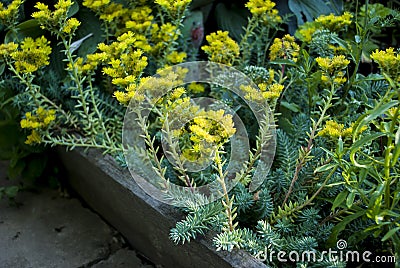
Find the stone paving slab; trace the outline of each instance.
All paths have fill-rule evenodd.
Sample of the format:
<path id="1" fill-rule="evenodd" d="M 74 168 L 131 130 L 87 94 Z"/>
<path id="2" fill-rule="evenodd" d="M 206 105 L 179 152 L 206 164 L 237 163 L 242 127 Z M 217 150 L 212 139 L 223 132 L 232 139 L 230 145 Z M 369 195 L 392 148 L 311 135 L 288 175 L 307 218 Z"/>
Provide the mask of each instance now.
<path id="1" fill-rule="evenodd" d="M 0 268 L 55 267 L 59 268 L 90 267 L 102 268 L 109 267 L 144 267 L 149 268 L 154 266 L 142 265 L 142 260 L 137 256 L 136 252 L 125 248 L 120 235 L 97 215 L 88 209 L 83 207 L 78 199 L 61 197 L 59 191 L 48 189 L 40 189 L 39 192 L 22 192 L 17 195 L 17 202 L 22 205 L 15 207 L 7 200 L 0 200 Z M 4 182 L 4 162 L 0 166 L 0 185 L 9 184 Z"/>

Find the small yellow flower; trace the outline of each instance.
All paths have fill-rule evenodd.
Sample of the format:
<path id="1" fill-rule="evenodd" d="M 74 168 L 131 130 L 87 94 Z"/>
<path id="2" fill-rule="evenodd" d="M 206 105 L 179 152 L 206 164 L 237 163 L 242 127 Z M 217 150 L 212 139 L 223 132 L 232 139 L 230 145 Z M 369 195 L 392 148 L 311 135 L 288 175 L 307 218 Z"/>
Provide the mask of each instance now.
<path id="1" fill-rule="evenodd" d="M 166 58 L 169 64 L 175 64 L 182 63 L 185 59 L 187 56 L 188 55 L 184 52 L 180 52 L 174 51 L 167 55 Z"/>
<path id="2" fill-rule="evenodd" d="M 179 87 L 175 89 L 174 89 L 171 94 L 170 96 L 170 100 L 175 101 L 173 100 L 179 99 L 182 95 L 186 93 L 186 91 L 184 87 Z"/>
<path id="3" fill-rule="evenodd" d="M 273 2 L 269 0 L 249 0 L 247 4 L 245 5 L 253 16 L 257 16 L 264 24 L 269 25 L 273 25 L 282 22 L 282 18 L 278 15 L 279 11 L 278 10 L 274 8 L 276 4 Z"/>
<path id="4" fill-rule="evenodd" d="M 109 5 L 110 4 L 110 0 L 84 0 L 82 4 L 82 5 L 91 9 L 95 11 L 97 11 Z"/>
<path id="5" fill-rule="evenodd" d="M 39 10 L 32 13 L 32 17 L 36 19 L 40 24 L 42 29 L 46 29 L 58 36 L 61 36 L 67 34 L 73 34 L 74 32 L 80 24 L 80 23 L 77 19 L 73 18 L 68 19 L 69 10 L 72 6 L 74 4 L 72 0 L 59 0 L 54 6 L 54 11 L 50 10 L 46 4 L 40 2 L 36 3 L 35 8 Z"/>
<path id="6" fill-rule="evenodd" d="M 6 7 L 5 8 L 2 2 L 0 2 L 0 23 L 8 27 L 11 27 L 16 24 L 18 20 L 19 10 L 20 6 L 23 4 L 24 0 L 14 0 Z"/>
<path id="7" fill-rule="evenodd" d="M 15 42 L 9 42 L 11 43 L 4 44 L 0 44 L 0 60 L 1 58 L 5 59 L 10 57 L 10 55 L 18 49 L 18 44 L 13 43 Z"/>
<path id="8" fill-rule="evenodd" d="M 144 7 L 138 7 L 131 11 L 130 20 L 126 22 L 126 27 L 134 32 L 139 33 L 143 33 L 147 31 L 150 27 L 154 18 L 151 14 L 152 11 L 150 7 L 146 6 L 142 6 Z"/>
<path id="9" fill-rule="evenodd" d="M 278 58 L 285 59 L 290 59 L 296 62 L 299 55 L 300 47 L 295 41 L 294 37 L 288 34 L 286 34 L 282 39 L 278 38 L 275 38 L 273 43 L 270 48 L 270 55 L 269 53 L 270 60 L 274 60 Z"/>
<path id="10" fill-rule="evenodd" d="M 317 136 L 329 137 L 330 138 L 334 140 L 338 139 L 339 137 L 346 138 L 350 137 L 353 133 L 353 129 L 354 123 L 351 123 L 350 127 L 346 128 L 345 129 L 344 124 L 340 124 L 333 120 L 328 120 L 330 121 L 327 121 L 324 128 L 318 132 Z M 362 132 L 366 130 L 368 126 L 363 126 L 360 131 Z"/>
<path id="11" fill-rule="evenodd" d="M 371 54 L 371 59 L 378 63 L 379 67 L 381 71 L 388 75 L 395 81 L 400 82 L 400 55 L 399 53 L 394 51 L 394 48 L 390 47 L 383 51 L 384 50 L 377 50 Z"/>
<path id="12" fill-rule="evenodd" d="M 124 8 L 122 4 L 111 3 L 108 6 L 101 10 L 101 12 L 99 14 L 99 18 L 104 21 L 110 23 L 118 20 L 119 19 L 124 19 L 129 13 L 129 9 L 125 8 Z"/>
<path id="13" fill-rule="evenodd" d="M 202 50 L 209 56 L 210 61 L 212 61 L 228 65 L 232 65 L 237 58 L 239 57 L 240 53 L 240 49 L 238 44 L 234 40 L 229 37 L 229 32 L 225 31 L 220 31 L 220 30 L 215 33 L 212 33 L 206 37 L 206 39 L 210 45 L 202 46 Z"/>
<path id="14" fill-rule="evenodd" d="M 347 67 L 350 62 L 350 61 L 346 59 L 344 55 L 339 55 L 331 58 L 325 57 L 327 58 L 320 57 L 316 57 L 316 61 L 318 65 L 321 69 L 322 70 L 322 74 L 321 79 L 323 82 L 328 84 L 332 82 L 337 85 L 341 85 L 345 83 L 347 80 L 345 76 L 345 72 L 343 70 Z"/>
<path id="15" fill-rule="evenodd" d="M 31 145 L 37 143 L 41 143 L 42 140 L 40 135 L 38 131 L 34 130 L 32 130 L 30 135 L 28 135 L 26 140 L 25 143 L 26 144 Z"/>
<path id="16" fill-rule="evenodd" d="M 342 136 L 343 128 L 344 130 L 344 125 L 342 124 L 337 123 L 336 121 L 330 120 L 328 121 L 327 121 L 325 126 L 322 130 L 318 132 L 317 136 L 322 136 L 329 137 L 333 139 L 337 139 Z"/>
<path id="17" fill-rule="evenodd" d="M 191 2 L 191 0 L 155 0 L 154 3 L 158 4 L 164 10 L 172 17 L 175 18 L 181 16 L 184 12 Z"/>
<path id="18" fill-rule="evenodd" d="M 46 130 L 56 119 L 56 111 L 51 109 L 46 111 L 43 107 L 39 107 L 35 112 L 34 116 L 31 111 L 25 114 L 25 119 L 20 120 L 20 126 L 24 129 L 31 129 L 31 134 L 27 137 L 26 144 L 41 143 L 41 139 L 40 132 Z"/>
<path id="19" fill-rule="evenodd" d="M 14 62 L 15 68 L 17 72 L 28 73 L 34 72 L 40 68 L 49 64 L 49 57 L 51 53 L 51 47 L 49 46 L 50 42 L 46 38 L 42 36 L 34 40 L 30 37 L 25 38 L 22 42 L 20 46 L 21 50 L 16 50 L 10 54 L 10 55 Z M 13 45 L 8 48 L 10 49 L 14 49 L 16 45 Z"/>
<path id="20" fill-rule="evenodd" d="M 353 15 L 352 14 L 348 12 L 344 12 L 344 14 L 339 16 L 333 15 L 335 14 L 323 15 L 319 16 L 315 21 L 317 23 L 321 24 L 323 28 L 328 29 L 333 32 L 341 30 L 352 23 L 352 19 Z"/>
<path id="21" fill-rule="evenodd" d="M 279 98 L 284 88 L 284 85 L 278 84 L 271 84 L 273 85 L 269 86 L 267 90 L 262 93 L 263 97 L 268 100 L 271 100 Z"/>
<path id="22" fill-rule="evenodd" d="M 81 23 L 75 18 L 71 18 L 66 21 L 62 31 L 68 34 L 74 33 L 77 28 L 78 28 Z"/>
<path id="23" fill-rule="evenodd" d="M 187 87 L 190 92 L 195 93 L 201 93 L 205 91 L 205 89 L 203 85 L 196 83 L 192 83 L 187 86 Z"/>
<path id="24" fill-rule="evenodd" d="M 307 42 L 311 42 L 313 35 L 317 30 L 321 30 L 326 29 L 332 32 L 337 32 L 341 31 L 346 30 L 347 26 L 351 25 L 353 16 L 350 12 L 344 12 L 344 14 L 339 16 L 335 16 L 334 14 L 324 15 L 319 16 L 315 21 L 311 22 L 307 22 L 300 26 L 296 33 L 296 37 L 297 37 L 302 41 Z"/>

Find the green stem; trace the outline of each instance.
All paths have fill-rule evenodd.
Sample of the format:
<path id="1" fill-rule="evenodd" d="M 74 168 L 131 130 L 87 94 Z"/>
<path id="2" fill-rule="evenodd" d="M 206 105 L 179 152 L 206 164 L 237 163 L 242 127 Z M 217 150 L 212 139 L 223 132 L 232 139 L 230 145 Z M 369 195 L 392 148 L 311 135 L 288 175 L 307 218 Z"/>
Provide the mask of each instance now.
<path id="1" fill-rule="evenodd" d="M 362 27 L 357 27 L 357 32 L 359 28 L 361 31 L 359 35 L 360 37 L 361 35 L 361 41 L 357 46 L 358 50 L 355 59 L 354 57 L 355 63 L 355 67 L 353 72 L 348 82 L 344 88 L 343 91 L 343 95 L 341 99 L 341 103 L 343 104 L 348 94 L 350 89 L 354 82 L 356 78 L 361 60 L 363 49 L 364 46 L 367 40 L 368 32 L 369 34 L 368 25 L 368 3 L 369 1 L 367 0 L 365 4 L 365 10 L 366 8 L 365 14 L 366 14 Z M 358 11 L 358 0 L 356 6 Z M 357 17 L 356 19 L 356 24 L 357 22 Z"/>
<path id="2" fill-rule="evenodd" d="M 243 65 L 242 67 L 246 66 L 247 65 L 250 58 L 253 45 L 253 42 L 248 42 L 248 39 L 252 36 L 257 25 L 257 21 L 255 17 L 251 17 L 246 27 L 244 36 L 242 36 L 242 38 L 239 44 L 240 49 L 242 53 L 241 64 Z"/>
<path id="3" fill-rule="evenodd" d="M 179 177 L 183 182 L 186 186 L 190 188 L 193 193 L 194 189 L 193 186 L 190 179 L 190 178 L 186 172 L 186 170 L 182 161 L 177 151 L 176 152 L 176 147 L 179 144 L 175 144 L 172 138 L 169 121 L 168 117 L 168 113 L 164 118 L 164 123 L 165 129 L 164 131 L 167 143 L 169 144 L 169 148 L 171 151 L 166 152 L 168 153 L 172 156 L 176 164 L 174 167 L 176 170 L 180 172 L 183 177 L 183 179 L 180 175 Z"/>
<path id="4" fill-rule="evenodd" d="M 312 202 L 318 195 L 323 189 L 326 185 L 330 178 L 331 178 L 338 168 L 338 166 L 335 166 L 325 179 L 321 186 L 318 189 L 311 197 L 302 204 L 298 206 L 295 207 L 287 213 L 285 215 L 290 215 L 298 211 L 311 204 Z M 270 223 L 272 224 L 284 216 L 284 215 L 281 215 L 281 217 L 277 217 Z"/>
<path id="5" fill-rule="evenodd" d="M 82 81 L 74 61 L 73 56 L 70 49 L 71 39 L 68 41 L 62 36 L 60 35 L 63 44 L 66 50 L 65 51 L 66 56 L 68 61 L 71 66 L 72 72 L 72 78 L 76 85 L 76 89 L 77 89 L 79 94 L 78 98 L 80 99 L 82 107 L 83 112 L 88 125 L 88 129 L 92 129 L 92 122 L 95 122 L 94 121 L 89 112 L 89 108 L 86 102 L 84 91 L 82 87 Z"/>
<path id="6" fill-rule="evenodd" d="M 313 127 L 309 136 L 309 139 L 307 145 L 304 149 L 300 156 L 296 166 L 295 172 L 291 181 L 291 183 L 282 205 L 282 207 L 284 206 L 293 190 L 295 183 L 297 180 L 301 170 L 304 165 L 305 165 L 309 158 L 308 157 L 311 152 L 313 146 L 313 142 L 315 138 L 316 134 L 316 130 L 317 131 L 319 127 L 325 119 L 325 115 L 327 111 L 331 106 L 331 105 L 335 91 L 335 87 L 334 87 L 333 83 L 332 83 L 327 100 L 321 112 L 321 114 L 317 122 L 313 124 Z"/>
<path id="7" fill-rule="evenodd" d="M 96 101 L 93 88 L 91 76 L 88 80 L 89 86 L 89 90 L 92 104 L 101 128 L 102 128 L 102 134 L 103 132 L 107 140 L 108 144 L 113 144 L 113 143 L 109 135 L 105 126 L 104 121 L 102 115 L 98 109 L 97 101 Z"/>
<path id="8" fill-rule="evenodd" d="M 115 153 L 113 152 L 123 151 L 123 149 L 115 146 L 112 146 L 104 144 L 87 143 L 83 141 L 80 139 L 74 140 L 76 139 L 70 140 L 72 141 L 58 140 L 57 138 L 51 137 L 49 134 L 45 136 L 48 140 L 44 139 L 43 138 L 42 143 L 47 144 L 51 146 L 57 146 L 55 145 L 63 146 L 71 148 L 79 147 L 88 148 L 95 148 L 105 150 L 105 152 L 110 152 Z"/>
<path id="9" fill-rule="evenodd" d="M 235 215 L 234 216 L 235 209 L 233 209 L 233 202 L 229 197 L 225 182 L 226 173 L 223 170 L 223 164 L 220 153 L 219 148 L 216 149 L 215 158 L 216 167 L 218 174 L 218 180 L 222 188 L 222 192 L 224 200 L 222 201 L 223 205 L 225 208 L 225 213 L 227 217 L 228 229 L 230 232 L 234 231 L 235 225 L 233 222 Z"/>

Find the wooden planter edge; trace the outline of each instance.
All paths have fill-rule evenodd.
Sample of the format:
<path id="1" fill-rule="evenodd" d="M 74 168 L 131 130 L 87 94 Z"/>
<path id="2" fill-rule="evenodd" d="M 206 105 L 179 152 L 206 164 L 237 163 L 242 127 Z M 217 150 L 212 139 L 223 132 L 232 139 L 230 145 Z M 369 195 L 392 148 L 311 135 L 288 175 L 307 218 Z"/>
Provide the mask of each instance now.
<path id="1" fill-rule="evenodd" d="M 156 264 L 160 264 L 164 267 L 214 267 L 218 268 L 231 267 L 240 268 L 244 267 L 249 268 L 256 267 L 263 268 L 267 266 L 243 250 L 236 250 L 232 252 L 216 251 L 211 242 L 211 235 L 190 242 L 183 245 L 175 245 L 168 237 L 169 231 L 182 216 L 174 207 L 159 202 L 148 195 L 139 187 L 131 176 L 128 170 L 121 168 L 112 157 L 105 155 L 99 150 L 89 150 L 75 149 L 66 153 L 65 148 L 57 148 L 57 152 L 67 172 L 68 183 L 82 198 L 88 205 L 105 219 L 127 238 L 130 244 Z"/>

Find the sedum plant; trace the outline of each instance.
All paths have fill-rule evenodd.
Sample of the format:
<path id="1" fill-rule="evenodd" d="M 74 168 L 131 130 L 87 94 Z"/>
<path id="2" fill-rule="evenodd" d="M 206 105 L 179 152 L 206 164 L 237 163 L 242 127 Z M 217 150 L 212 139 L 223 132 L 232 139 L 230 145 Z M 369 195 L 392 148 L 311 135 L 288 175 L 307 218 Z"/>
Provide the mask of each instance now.
<path id="1" fill-rule="evenodd" d="M 272 267 L 346 267 L 346 259 L 331 259 L 323 253 L 330 249 L 361 252 L 373 249 L 375 255 L 394 256 L 400 266 L 399 183 L 399 82 L 399 55 L 397 50 L 379 36 L 379 30 L 398 26 L 399 14 L 395 9 L 367 1 L 353 5 L 347 3 L 335 13 L 319 14 L 301 25 L 291 35 L 284 30 L 291 18 L 282 14 L 275 2 L 268 0 L 250 0 L 241 7 L 246 9 L 247 21 L 239 35 L 220 29 L 208 33 L 200 46 L 184 34 L 192 13 L 190 0 L 125 1 L 61 0 L 51 4 L 37 2 L 29 20 L 20 23 L 24 1 L 13 0 L 9 5 L 0 4 L 0 19 L 5 40 L 0 46 L 0 58 L 3 81 L 0 85 L 1 108 L 17 112 L 19 119 L 18 126 L 25 132 L 25 143 L 35 148 L 40 144 L 55 146 L 98 148 L 114 156 L 125 168 L 133 163 L 140 167 L 136 170 L 139 175 L 151 177 L 164 194 L 162 199 L 181 208 L 185 215 L 170 232 L 170 238 L 177 244 L 186 243 L 211 230 L 215 232 L 213 240 L 217 250 L 234 251 L 242 248 Z M 296 258 L 282 264 L 278 256 L 268 255 L 272 252 L 312 252 L 319 262 Z M 199 71 L 191 71 L 187 57 L 210 61 L 197 64 L 205 69 L 208 76 L 201 76 Z M 17 85 L 13 94 L 6 93 L 6 85 Z M 195 190 L 211 184 L 208 193 Z M 126 132 L 137 135 L 133 138 L 121 135 Z M 367 73 L 361 69 L 365 64 L 371 68 Z M 203 77 L 213 77 L 215 84 Z M 346 247 L 338 243 L 345 239 Z"/>

